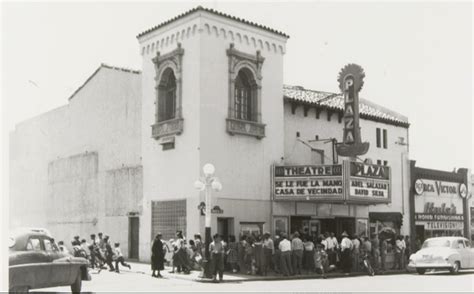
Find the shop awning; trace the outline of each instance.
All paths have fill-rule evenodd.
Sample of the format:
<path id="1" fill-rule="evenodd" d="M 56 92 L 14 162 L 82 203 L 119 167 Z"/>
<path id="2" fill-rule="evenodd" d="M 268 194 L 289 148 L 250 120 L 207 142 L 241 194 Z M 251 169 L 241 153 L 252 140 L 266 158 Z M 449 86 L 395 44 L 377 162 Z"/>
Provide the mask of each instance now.
<path id="1" fill-rule="evenodd" d="M 377 221 L 386 222 L 393 222 L 401 227 L 402 221 L 402 214 L 399 212 L 369 212 L 369 218 L 371 222 Z"/>

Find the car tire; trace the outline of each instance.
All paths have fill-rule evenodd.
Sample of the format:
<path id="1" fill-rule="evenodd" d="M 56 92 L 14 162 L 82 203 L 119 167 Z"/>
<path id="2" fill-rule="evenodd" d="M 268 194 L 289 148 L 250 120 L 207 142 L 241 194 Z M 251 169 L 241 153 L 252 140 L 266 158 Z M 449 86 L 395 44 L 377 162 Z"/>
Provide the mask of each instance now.
<path id="1" fill-rule="evenodd" d="M 421 275 L 425 274 L 426 270 L 427 269 L 417 268 L 416 270 L 419 275 Z"/>
<path id="2" fill-rule="evenodd" d="M 460 266 L 460 262 L 458 261 L 456 261 L 453 266 L 454 267 L 450 269 L 450 273 L 452 274 L 456 274 L 459 273 Z"/>
<path id="3" fill-rule="evenodd" d="M 71 286 L 71 289 L 72 293 L 80 293 L 81 291 L 82 285 L 82 281 L 81 270 L 79 270 L 75 281 Z"/>

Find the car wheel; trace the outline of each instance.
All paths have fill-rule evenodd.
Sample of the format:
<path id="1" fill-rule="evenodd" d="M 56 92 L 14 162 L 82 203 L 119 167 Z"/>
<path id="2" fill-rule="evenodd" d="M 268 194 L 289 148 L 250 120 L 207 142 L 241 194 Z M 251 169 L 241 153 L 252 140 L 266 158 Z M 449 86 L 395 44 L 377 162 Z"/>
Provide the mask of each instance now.
<path id="1" fill-rule="evenodd" d="M 418 274 L 422 275 L 425 274 L 426 270 L 427 269 L 417 268 L 416 270 Z"/>
<path id="2" fill-rule="evenodd" d="M 81 272 L 79 269 L 75 282 L 71 285 L 71 289 L 72 293 L 80 293 L 81 291 L 82 285 L 82 281 Z"/>
<path id="3" fill-rule="evenodd" d="M 459 272 L 460 266 L 460 262 L 458 261 L 456 261 L 453 266 L 450 270 L 450 273 L 453 274 L 457 274 Z"/>

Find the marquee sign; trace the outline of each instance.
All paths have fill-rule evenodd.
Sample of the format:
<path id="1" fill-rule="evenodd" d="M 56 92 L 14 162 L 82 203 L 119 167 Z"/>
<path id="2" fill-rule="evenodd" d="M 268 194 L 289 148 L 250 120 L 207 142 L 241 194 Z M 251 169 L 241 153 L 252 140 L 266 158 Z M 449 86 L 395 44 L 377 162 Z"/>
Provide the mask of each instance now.
<path id="1" fill-rule="evenodd" d="M 363 68 L 356 64 L 348 64 L 340 71 L 338 79 L 339 87 L 344 97 L 344 114 L 343 119 L 344 123 L 343 138 L 343 144 L 337 146 L 337 152 L 340 156 L 353 157 L 367 153 L 369 146 L 368 142 L 361 143 L 361 139 L 359 123 L 359 99 L 358 94 L 363 85 L 363 79 L 365 75 Z"/>
<path id="2" fill-rule="evenodd" d="M 372 203 L 389 203 L 391 200 L 390 190 L 391 192 L 390 173 L 390 168 L 386 166 L 347 161 L 345 162 L 349 167 L 350 172 L 349 187 L 349 191 L 348 200 L 357 201 L 368 201 Z"/>
<path id="3" fill-rule="evenodd" d="M 272 192 L 274 200 L 315 200 L 327 202 L 354 202 L 367 204 L 380 203 L 389 203 L 391 199 L 390 167 L 346 161 L 342 164 L 332 165 L 308 166 L 274 166 L 272 170 Z"/>
<path id="4" fill-rule="evenodd" d="M 275 200 L 317 199 L 322 200 L 339 201 L 343 201 L 343 188 L 342 165 L 322 165 L 320 166 L 275 166 L 273 172 L 273 194 Z"/>

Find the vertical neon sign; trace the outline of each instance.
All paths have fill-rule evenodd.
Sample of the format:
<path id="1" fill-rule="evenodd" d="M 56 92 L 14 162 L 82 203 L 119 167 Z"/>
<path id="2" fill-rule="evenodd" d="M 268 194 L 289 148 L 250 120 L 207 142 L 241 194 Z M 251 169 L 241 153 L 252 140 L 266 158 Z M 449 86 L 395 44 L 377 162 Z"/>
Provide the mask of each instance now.
<path id="1" fill-rule="evenodd" d="M 355 156 L 366 154 L 369 148 L 369 142 L 363 142 L 362 144 L 359 122 L 359 92 L 363 85 L 363 79 L 365 75 L 364 71 L 361 66 L 354 64 L 348 64 L 340 71 L 338 79 L 339 87 L 344 97 L 344 114 L 343 119 L 344 123 L 343 138 L 343 143 L 337 146 L 337 151 L 338 155 L 348 157 L 357 157 Z"/>

